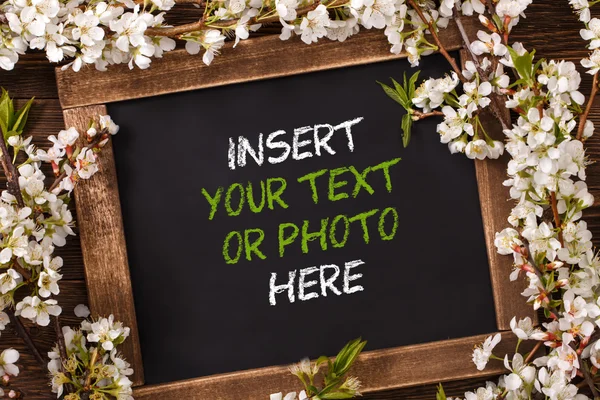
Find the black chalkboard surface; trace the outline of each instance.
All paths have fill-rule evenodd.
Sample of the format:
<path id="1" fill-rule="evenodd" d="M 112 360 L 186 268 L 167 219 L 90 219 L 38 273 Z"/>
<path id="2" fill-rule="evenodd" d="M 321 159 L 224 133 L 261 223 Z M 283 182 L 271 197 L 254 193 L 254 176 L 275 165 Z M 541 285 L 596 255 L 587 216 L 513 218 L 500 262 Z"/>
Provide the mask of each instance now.
<path id="1" fill-rule="evenodd" d="M 346 341 L 361 336 L 368 341 L 368 350 L 461 337 L 496 331 L 493 301 L 473 162 L 462 156 L 452 156 L 435 131 L 436 120 L 415 123 L 409 148 L 401 147 L 401 108 L 386 96 L 375 80 L 401 79 L 403 72 L 413 73 L 405 59 L 380 63 L 111 104 L 108 112 L 122 127 L 113 142 L 146 380 L 149 384 L 293 362 L 305 356 L 334 355 Z M 423 62 L 421 77 L 438 77 L 448 69 L 441 55 L 432 55 Z"/>

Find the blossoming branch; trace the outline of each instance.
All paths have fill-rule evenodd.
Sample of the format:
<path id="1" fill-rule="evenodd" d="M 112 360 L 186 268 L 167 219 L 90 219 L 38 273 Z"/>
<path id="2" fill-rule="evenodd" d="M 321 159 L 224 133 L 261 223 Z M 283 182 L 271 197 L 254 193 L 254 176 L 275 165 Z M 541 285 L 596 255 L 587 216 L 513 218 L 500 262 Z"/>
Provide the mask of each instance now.
<path id="1" fill-rule="evenodd" d="M 588 160 L 583 142 L 594 133 L 594 126 L 588 116 L 598 89 L 598 73 L 600 66 L 600 20 L 591 16 L 590 7 L 596 3 L 585 0 L 569 0 L 584 25 L 581 35 L 593 52 L 580 63 L 593 77 L 592 90 L 588 99 L 579 91 L 581 77 L 573 62 L 537 59 L 519 43 L 510 43 L 510 33 L 532 0 L 467 1 L 443 0 L 440 5 L 439 14 L 452 13 L 470 56 L 463 70 L 451 63 L 453 71 L 444 78 L 425 80 L 420 86 L 416 85 L 417 75 L 391 86 L 383 84 L 384 91 L 408 112 L 403 118 L 404 142 L 408 145 L 412 123 L 429 117 L 443 117 L 437 128 L 442 143 L 448 144 L 451 153 L 463 153 L 471 159 L 498 158 L 506 150 L 510 156 L 507 168 L 508 178 L 505 183 L 515 204 L 507 220 L 511 226 L 496 234 L 495 244 L 500 254 L 514 256 L 514 270 L 509 279 L 516 280 L 523 273 L 530 284 L 523 294 L 535 310 L 543 309 L 548 321 L 535 327 L 530 319 L 512 320 L 510 327 L 519 340 L 534 340 L 538 343 L 530 353 L 520 354 L 518 344 L 513 355 L 495 356 L 492 351 L 500 340 L 500 335 L 490 337 L 473 352 L 473 362 L 482 371 L 490 359 L 502 360 L 508 372 L 495 383 L 490 382 L 472 392 L 465 393 L 465 399 L 521 399 L 543 397 L 550 399 L 586 399 L 579 387 L 586 387 L 595 399 L 600 397 L 597 380 L 600 363 L 600 302 L 597 297 L 600 286 L 600 258 L 593 248 L 591 234 L 581 213 L 595 202 L 585 183 Z M 461 25 L 465 12 L 476 14 L 483 27 L 477 34 L 477 40 L 471 41 Z M 503 129 L 505 144 L 487 133 L 486 122 L 492 115 Z M 501 110 L 505 107 L 517 115 L 516 125 Z M 447 399 L 441 386 L 437 399 Z M 546 349 L 543 355 L 538 354 L 541 347 Z"/>
<path id="2" fill-rule="evenodd" d="M 48 326 L 53 315 L 58 346 L 49 355 L 48 368 L 53 377 L 53 390 L 60 397 L 63 393 L 63 385 L 68 387 L 65 399 L 74 400 L 81 398 L 79 394 L 102 396 L 107 393 L 117 398 L 131 398 L 131 383 L 127 378 L 132 372 L 128 365 L 116 352 L 115 347 L 127 338 L 130 330 L 109 317 L 91 323 L 84 321 L 79 332 L 61 326 L 58 317 L 63 311 L 54 298 L 60 291 L 62 258 L 53 255 L 55 248 L 65 246 L 67 237 L 73 235 L 74 220 L 68 206 L 71 193 L 77 183 L 90 178 L 98 171 L 97 154 L 118 129 L 109 116 L 100 116 L 89 124 L 89 128 L 83 137 L 73 128 L 61 131 L 57 136 L 52 135 L 48 138 L 52 145 L 46 149 L 37 148 L 31 144 L 32 137 L 22 137 L 33 100 L 29 101 L 20 110 L 15 110 L 13 102 L 5 90 L 0 97 L 0 163 L 7 179 L 7 188 L 0 195 L 0 332 L 10 323 L 14 325 L 15 332 L 23 339 L 40 365 L 46 367 L 47 359 L 38 350 L 21 322 L 21 317 L 41 326 Z M 19 397 L 21 392 L 8 388 L 10 377 L 20 374 L 16 364 L 20 354 L 15 349 L 6 349 L 0 355 L 0 396 Z M 41 167 L 42 163 L 49 163 L 55 176 L 53 182 L 47 186 Z M 84 374 L 86 378 L 80 378 L 77 374 Z"/>
<path id="3" fill-rule="evenodd" d="M 176 47 L 176 39 L 185 42 L 185 47 L 190 54 L 202 53 L 203 61 L 208 65 L 220 51 L 228 37 L 234 38 L 234 46 L 267 23 L 279 22 L 282 27 L 280 38 L 284 41 L 297 34 L 307 45 L 324 38 L 342 42 L 362 29 L 385 29 L 391 52 L 397 54 L 404 50 L 408 52 L 411 62 L 417 64 L 420 57 L 435 50 L 446 51 L 440 48 L 436 30 L 447 26 L 453 10 L 445 0 L 439 8 L 434 1 L 394 0 L 206 0 L 112 0 L 102 1 L 80 0 L 5 0 L 0 6 L 0 68 L 12 69 L 21 55 L 31 49 L 43 50 L 51 63 L 67 62 L 66 66 L 78 71 L 85 65 L 93 65 L 101 71 L 112 65 L 126 63 L 130 67 L 149 68 L 152 57 L 159 58 Z M 204 7 L 203 14 L 198 22 L 177 26 L 167 26 L 164 19 L 165 14 L 179 3 L 191 3 Z M 466 16 L 480 11 L 484 6 L 479 0 L 463 1 L 462 11 Z M 517 21 L 521 7 L 506 10 L 512 25 Z M 427 29 L 433 33 L 434 43 L 430 43 L 424 36 Z"/>

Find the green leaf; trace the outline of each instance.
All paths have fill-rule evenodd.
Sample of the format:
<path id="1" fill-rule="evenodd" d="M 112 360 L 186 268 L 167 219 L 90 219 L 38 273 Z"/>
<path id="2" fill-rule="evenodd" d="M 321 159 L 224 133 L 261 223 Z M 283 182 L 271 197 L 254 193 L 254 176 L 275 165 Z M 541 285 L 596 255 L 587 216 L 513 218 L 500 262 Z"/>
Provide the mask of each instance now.
<path id="1" fill-rule="evenodd" d="M 409 82 L 408 95 L 408 96 L 412 104 L 412 98 L 414 97 L 415 87 L 416 82 L 420 73 L 420 71 L 416 71 L 411 77 Z"/>
<path id="2" fill-rule="evenodd" d="M 316 365 L 319 366 L 330 361 L 329 357 L 325 356 L 320 356 L 316 361 Z"/>
<path id="3" fill-rule="evenodd" d="M 403 139 L 403 146 L 406 148 L 410 142 L 411 136 L 411 130 L 413 121 L 412 118 L 411 114 L 408 113 L 403 116 L 401 125 L 403 132 L 402 141 Z"/>
<path id="4" fill-rule="evenodd" d="M 530 52 L 526 52 L 522 55 L 519 55 L 513 48 L 507 47 L 509 51 L 514 65 L 516 70 L 520 77 L 524 80 L 530 85 L 534 84 L 533 79 L 535 71 L 534 67 L 533 62 L 535 51 Z"/>
<path id="5" fill-rule="evenodd" d="M 345 392 L 330 392 L 332 393 L 328 393 L 321 395 L 319 393 L 319 398 L 322 399 L 350 399 L 354 397 L 354 394 L 349 393 Z"/>
<path id="6" fill-rule="evenodd" d="M 23 133 L 28 116 L 29 111 L 33 103 L 34 98 L 32 98 L 17 112 L 14 124 L 12 126 L 12 130 L 17 132 L 20 136 Z"/>
<path id="7" fill-rule="evenodd" d="M 436 394 L 436 400 L 446 400 L 446 396 L 442 385 L 441 382 L 438 387 L 438 390 Z"/>
<path id="8" fill-rule="evenodd" d="M 401 105 L 405 108 L 406 108 L 405 102 L 406 96 L 407 95 L 401 96 L 399 92 L 387 85 L 380 82 L 377 82 L 383 89 L 388 96 Z"/>
<path id="9" fill-rule="evenodd" d="M 331 381 L 326 382 L 326 386 L 323 388 L 319 394 L 319 396 L 320 396 L 329 392 L 334 389 L 339 385 L 341 380 L 338 378 L 336 378 Z"/>
<path id="10" fill-rule="evenodd" d="M 8 93 L 5 89 L 2 89 L 2 93 L 0 97 L 0 127 L 3 133 L 8 132 L 9 128 L 9 123 L 11 118 L 12 100 L 9 98 Z"/>
<path id="11" fill-rule="evenodd" d="M 348 343 L 340 352 L 336 358 L 334 365 L 334 371 L 337 376 L 342 376 L 349 370 L 364 347 L 367 342 L 361 340 L 363 339 L 359 338 Z"/>
<path id="12" fill-rule="evenodd" d="M 309 391 L 310 391 L 315 394 L 317 394 L 319 392 L 317 388 L 316 387 L 312 385 L 308 385 L 307 387 Z"/>
<path id="13" fill-rule="evenodd" d="M 406 93 L 406 89 L 393 79 L 391 79 L 395 86 L 398 94 L 402 100 L 402 104 L 404 108 L 409 107 L 410 107 L 411 103 L 410 99 L 408 98 Z"/>

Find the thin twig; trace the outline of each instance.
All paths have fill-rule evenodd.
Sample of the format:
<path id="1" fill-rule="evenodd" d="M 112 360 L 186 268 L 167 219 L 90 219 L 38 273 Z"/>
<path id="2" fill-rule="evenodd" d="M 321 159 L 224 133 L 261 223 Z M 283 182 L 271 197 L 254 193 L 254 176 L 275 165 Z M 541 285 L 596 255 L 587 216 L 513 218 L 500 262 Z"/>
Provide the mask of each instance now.
<path id="1" fill-rule="evenodd" d="M 579 354 L 578 359 L 579 357 L 580 369 L 582 370 L 584 377 L 585 380 L 593 395 L 594 399 L 598 399 L 600 397 L 600 393 L 599 393 L 597 388 L 596 388 L 594 380 L 588 368 L 586 363 L 583 360 Z"/>
<path id="2" fill-rule="evenodd" d="M 32 277 L 31 273 L 22 266 L 19 262 L 17 258 L 15 258 L 14 257 L 12 266 L 19 274 L 23 276 L 23 277 L 26 281 L 30 281 Z"/>
<path id="3" fill-rule="evenodd" d="M 558 210 L 557 204 L 556 193 L 551 191 L 550 196 L 550 203 L 556 228 L 559 229 L 558 234 L 558 238 L 560 243 L 562 247 L 564 247 L 564 243 L 563 239 L 562 228 L 560 217 Z"/>
<path id="4" fill-rule="evenodd" d="M 235 27 L 239 19 L 232 19 L 228 20 L 217 21 L 212 23 L 206 23 L 203 19 L 196 22 L 170 27 L 147 28 L 144 35 L 151 36 L 178 37 L 186 33 L 195 32 L 211 28 L 226 29 Z M 261 18 L 258 16 L 251 18 L 247 23 L 248 26 L 260 23 L 278 22 L 279 18 L 278 15 L 272 15 L 274 16 Z M 318 1 L 314 3 L 297 9 L 297 15 L 302 16 L 315 9 L 323 2 Z M 335 4 L 338 0 L 333 0 L 329 5 Z"/>
<path id="5" fill-rule="evenodd" d="M 598 72 L 593 77 L 592 89 L 584 113 L 580 117 L 579 125 L 577 134 L 576 139 L 581 140 L 583 136 L 584 131 L 586 122 L 594 101 L 598 90 Z"/>
<path id="6" fill-rule="evenodd" d="M 437 45 L 440 52 L 448 61 L 462 82 L 466 82 L 467 81 L 463 74 L 461 70 L 456 63 L 453 57 L 451 57 L 441 42 L 438 36 L 435 28 L 432 21 L 428 20 L 423 13 L 419 5 L 413 0 L 408 0 L 411 6 L 417 13 L 422 21 L 427 25 L 432 36 Z"/>
<path id="7" fill-rule="evenodd" d="M 412 113 L 412 119 L 415 120 L 421 120 L 429 117 L 436 116 L 444 116 L 444 113 L 440 111 L 436 110 L 434 110 L 430 112 L 424 113 L 422 112 L 417 110 L 413 110 Z"/>
<path id="8" fill-rule="evenodd" d="M 18 182 L 19 174 L 12 161 L 5 142 L 4 138 L 0 138 L 0 152 L 2 153 L 0 156 L 0 162 L 4 171 L 8 181 L 7 186 L 9 193 L 16 197 L 17 203 L 20 208 L 24 208 L 24 201 L 21 193 L 19 184 Z"/>
<path id="9" fill-rule="evenodd" d="M 6 309 L 5 313 L 6 312 L 10 320 L 14 327 L 15 333 L 20 337 L 21 337 L 31 352 L 42 368 L 46 369 L 46 361 L 36 346 L 31 337 L 28 331 L 24 326 L 19 318 L 14 314 L 14 310 L 10 309 Z"/>
<path id="10" fill-rule="evenodd" d="M 483 70 L 476 55 L 472 52 L 470 40 L 458 13 L 457 8 L 454 11 L 454 20 L 457 26 L 468 53 L 476 68 L 482 81 L 489 82 L 488 77 Z M 503 130 L 510 129 L 510 116 L 506 113 L 502 112 L 502 106 L 498 103 L 503 100 L 503 96 L 494 93 L 490 96 L 491 98 L 490 109 L 496 118 L 501 123 Z M 504 119 L 508 116 L 508 121 Z"/>
<path id="11" fill-rule="evenodd" d="M 542 341 L 538 341 L 534 347 L 527 356 L 524 361 L 524 364 L 528 364 L 532 359 L 539 349 L 543 343 Z"/>
<path id="12" fill-rule="evenodd" d="M 57 340 L 57 346 L 59 351 L 60 357 L 60 365 L 59 367 L 62 373 L 70 380 L 71 376 L 69 372 L 65 370 L 64 366 L 64 362 L 68 360 L 66 345 L 64 337 L 58 316 L 55 316 L 54 321 L 54 327 Z M 65 386 L 65 394 L 72 393 L 74 390 L 73 386 L 68 382 Z"/>
<path id="13" fill-rule="evenodd" d="M 51 186 L 49 187 L 48 192 L 52 193 L 52 192 L 55 188 L 59 186 L 60 182 L 65 178 L 67 174 L 63 171 L 55 180 Z"/>

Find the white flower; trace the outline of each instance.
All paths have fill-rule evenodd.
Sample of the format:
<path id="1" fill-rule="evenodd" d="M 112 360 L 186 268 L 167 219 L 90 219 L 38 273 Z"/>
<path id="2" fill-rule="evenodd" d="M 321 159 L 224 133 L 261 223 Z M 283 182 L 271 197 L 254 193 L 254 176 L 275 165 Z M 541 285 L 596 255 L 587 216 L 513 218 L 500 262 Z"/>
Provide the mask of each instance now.
<path id="1" fill-rule="evenodd" d="M 498 253 L 502 255 L 508 255 L 514 252 L 515 247 L 519 248 L 523 244 L 519 237 L 519 233 L 514 229 L 510 228 L 503 229 L 503 231 L 496 233 L 494 243 L 497 248 Z"/>
<path id="2" fill-rule="evenodd" d="M 298 8 L 299 4 L 299 0 L 276 0 L 275 3 L 277 12 L 281 18 L 285 21 L 292 21 L 296 19 L 297 15 L 296 9 Z"/>
<path id="3" fill-rule="evenodd" d="M 513 317 L 510 322 L 510 326 L 512 331 L 519 339 L 524 340 L 530 340 L 531 336 L 540 332 L 540 329 L 535 327 L 530 317 L 528 317 L 521 319 L 517 322 L 516 317 Z"/>
<path id="4" fill-rule="evenodd" d="M 0 293 L 5 294 L 15 289 L 18 284 L 22 282 L 22 277 L 17 271 L 11 268 L 4 273 L 0 274 Z"/>
<path id="5" fill-rule="evenodd" d="M 487 337 L 482 345 L 476 347 L 473 353 L 473 361 L 477 367 L 477 369 L 481 371 L 485 368 L 494 348 L 501 340 L 501 334 L 495 334 L 497 335 Z"/>
<path id="6" fill-rule="evenodd" d="M 374 28 L 379 29 L 383 29 L 391 16 L 394 14 L 395 10 L 394 0 L 364 0 L 363 3 L 365 7 L 361 15 L 361 22 L 364 27 L 368 29 Z"/>
<path id="7" fill-rule="evenodd" d="M 489 154 L 489 148 L 485 140 L 480 139 L 474 140 L 469 142 L 466 146 L 465 153 L 469 159 L 477 159 L 482 160 L 486 158 Z"/>
<path id="8" fill-rule="evenodd" d="M 600 47 L 600 19 L 596 18 L 592 18 L 587 25 L 587 29 L 581 29 L 580 34 L 583 39 L 591 41 L 588 47 L 591 49 L 595 49 Z"/>
<path id="9" fill-rule="evenodd" d="M 109 25 L 111 30 L 117 34 L 115 43 L 118 49 L 124 52 L 130 52 L 130 47 L 138 47 L 143 46 L 146 42 L 144 33 L 148 26 L 152 21 L 152 15 L 147 13 L 139 14 L 139 6 L 136 6 L 133 12 L 124 13 L 118 20 L 112 20 Z"/>
<path id="10" fill-rule="evenodd" d="M 74 22 L 77 27 L 72 30 L 73 39 L 78 40 L 84 45 L 92 47 L 101 42 L 104 37 L 104 30 L 98 26 L 100 22 L 99 18 L 90 10 L 86 11 L 86 12 L 79 14 L 74 17 Z"/>
<path id="11" fill-rule="evenodd" d="M 80 178 L 84 179 L 88 179 L 98 171 L 98 167 L 96 161 L 96 156 L 92 149 L 84 147 L 78 155 L 75 162 L 77 174 Z"/>
<path id="12" fill-rule="evenodd" d="M 107 318 L 102 318 L 96 322 L 92 323 L 82 322 L 82 327 L 88 332 L 87 336 L 87 340 L 94 343 L 100 343 L 103 349 L 110 351 L 115 347 L 113 341 L 118 339 L 120 340 L 128 337 L 130 331 L 129 328 L 124 328 L 120 322 L 115 323 L 112 314 Z"/>
<path id="13" fill-rule="evenodd" d="M 19 374 L 19 368 L 15 364 L 19 359 L 20 355 L 18 351 L 14 349 L 10 348 L 2 351 L 0 355 L 0 375 L 9 374 L 7 375 L 18 376 Z"/>
<path id="14" fill-rule="evenodd" d="M 55 295 L 59 294 L 59 287 L 57 282 L 62 279 L 62 275 L 52 269 L 46 269 L 40 273 L 38 281 L 39 291 L 39 296 L 46 298 L 53 294 Z"/>
<path id="15" fill-rule="evenodd" d="M 307 400 L 308 398 L 306 395 L 305 391 L 301 391 L 298 398 L 296 393 L 295 392 L 291 392 L 284 396 L 283 397 L 283 393 L 279 393 L 271 394 L 270 396 L 270 400 L 297 400 L 295 399 L 302 400 Z"/>
<path id="16" fill-rule="evenodd" d="M 504 56 L 507 52 L 507 48 L 502 43 L 502 39 L 499 34 L 495 33 L 489 34 L 481 30 L 477 32 L 479 40 L 473 41 L 470 47 L 472 52 L 477 55 L 480 55 L 488 53 L 497 56 Z"/>
<path id="17" fill-rule="evenodd" d="M 488 158 L 493 159 L 498 159 L 504 152 L 504 145 L 502 142 L 498 141 L 492 141 L 491 144 L 488 144 Z"/>
<path id="18" fill-rule="evenodd" d="M 440 135 L 440 139 L 441 143 L 447 143 L 459 137 L 465 131 L 469 136 L 473 136 L 473 125 L 467 122 L 450 106 L 445 106 L 441 109 L 444 114 L 444 121 L 437 126 L 437 130 Z"/>
<path id="19" fill-rule="evenodd" d="M 100 127 L 103 130 L 107 130 L 109 134 L 113 135 L 117 134 L 119 130 L 119 126 L 114 123 L 114 122 L 109 115 L 104 115 L 99 117 L 99 121 Z"/>
<path id="20" fill-rule="evenodd" d="M 36 323 L 41 326 L 47 326 L 50 321 L 49 315 L 58 316 L 62 311 L 61 307 L 57 305 L 57 301 L 50 299 L 43 301 L 42 302 L 38 296 L 26 296 L 21 302 L 17 303 L 15 315 L 19 315 Z"/>
<path id="21" fill-rule="evenodd" d="M 512 18 L 516 18 L 531 4 L 532 0 L 500 0 L 496 6 L 496 12 L 500 18 L 507 16 Z"/>
<path id="22" fill-rule="evenodd" d="M 466 114 L 471 118 L 474 112 L 479 108 L 484 108 L 488 106 L 491 101 L 488 97 L 492 91 L 492 85 L 488 82 L 483 82 L 478 85 L 476 81 L 468 82 L 463 84 L 463 89 L 465 93 L 459 97 L 459 104 L 466 110 Z"/>
<path id="23" fill-rule="evenodd" d="M 509 390 L 518 390 L 523 384 L 528 385 L 534 383 L 536 371 L 535 367 L 525 365 L 522 355 L 517 353 L 513 356 L 512 363 L 509 362 L 508 355 L 505 356 L 504 361 L 505 368 L 506 368 L 512 372 L 504 378 L 505 386 Z"/>
<path id="24" fill-rule="evenodd" d="M 588 0 L 569 0 L 570 5 L 574 8 L 579 15 L 579 17 L 580 21 L 585 22 L 589 22 L 590 20 L 590 13 L 589 4 Z"/>
<path id="25" fill-rule="evenodd" d="M 345 20 L 334 20 L 330 21 L 330 25 L 326 27 L 327 33 L 327 38 L 331 40 L 335 40 L 340 42 L 344 42 L 347 38 L 359 32 L 359 28 L 358 21 L 356 18 L 349 18 Z"/>
<path id="26" fill-rule="evenodd" d="M 88 307 L 84 304 L 79 304 L 74 308 L 74 312 L 77 317 L 81 318 L 85 318 L 89 317 L 90 313 L 90 311 Z"/>
<path id="27" fill-rule="evenodd" d="M 176 46 L 176 41 L 170 38 L 164 37 L 156 37 L 152 39 L 152 43 L 154 47 L 154 57 L 158 58 L 162 58 L 164 52 L 168 52 L 174 50 Z"/>
<path id="28" fill-rule="evenodd" d="M 301 32 L 301 40 L 307 44 L 310 44 L 327 35 L 326 27 L 329 26 L 330 22 L 328 11 L 325 5 L 320 4 L 316 9 L 311 11 L 303 18 L 299 28 Z"/>
<path id="29" fill-rule="evenodd" d="M 412 101 L 417 107 L 422 108 L 424 112 L 428 112 L 440 106 L 444 101 L 446 94 L 451 92 L 455 89 L 459 82 L 458 76 L 453 71 L 451 75 L 447 75 L 443 78 L 435 79 L 431 78 L 424 81 L 415 91 Z"/>
<path id="30" fill-rule="evenodd" d="M 225 38 L 221 33 L 221 31 L 214 29 L 209 29 L 211 30 L 201 32 L 200 36 L 187 36 L 181 37 L 187 41 L 185 47 L 188 52 L 193 55 L 199 53 L 201 48 L 205 48 L 205 52 L 203 56 L 203 61 L 206 65 L 210 65 L 213 60 L 215 55 L 218 54 L 224 44 Z"/>
<path id="31" fill-rule="evenodd" d="M 236 25 L 235 32 L 236 39 L 235 37 L 234 47 L 236 47 L 240 40 L 248 39 L 250 30 L 255 31 L 260 28 L 261 24 L 254 24 L 248 27 L 248 24 L 252 18 L 259 14 L 259 10 L 255 8 L 251 8 L 246 10 L 242 16 L 238 21 Z"/>
<path id="32" fill-rule="evenodd" d="M 469 16 L 473 15 L 473 11 L 479 14 L 481 14 L 485 12 L 485 5 L 480 1 L 482 0 L 467 0 L 463 1 L 461 9 L 463 14 Z"/>
<path id="33" fill-rule="evenodd" d="M 29 36 L 43 36 L 45 31 L 45 24 L 42 20 L 35 19 L 35 13 L 27 13 L 21 10 L 20 16 L 13 13 L 7 13 L 5 14 L 7 21 L 8 19 L 10 29 L 15 33 L 20 35 Z"/>
<path id="34" fill-rule="evenodd" d="M 590 69 L 586 72 L 589 74 L 594 75 L 600 70 L 600 51 L 599 49 L 595 49 L 594 51 L 588 58 L 581 60 L 581 65 L 584 67 Z"/>
<path id="35" fill-rule="evenodd" d="M 10 323 L 10 319 L 8 315 L 5 312 L 1 311 L 0 312 L 0 331 L 3 331 L 8 324 Z"/>

